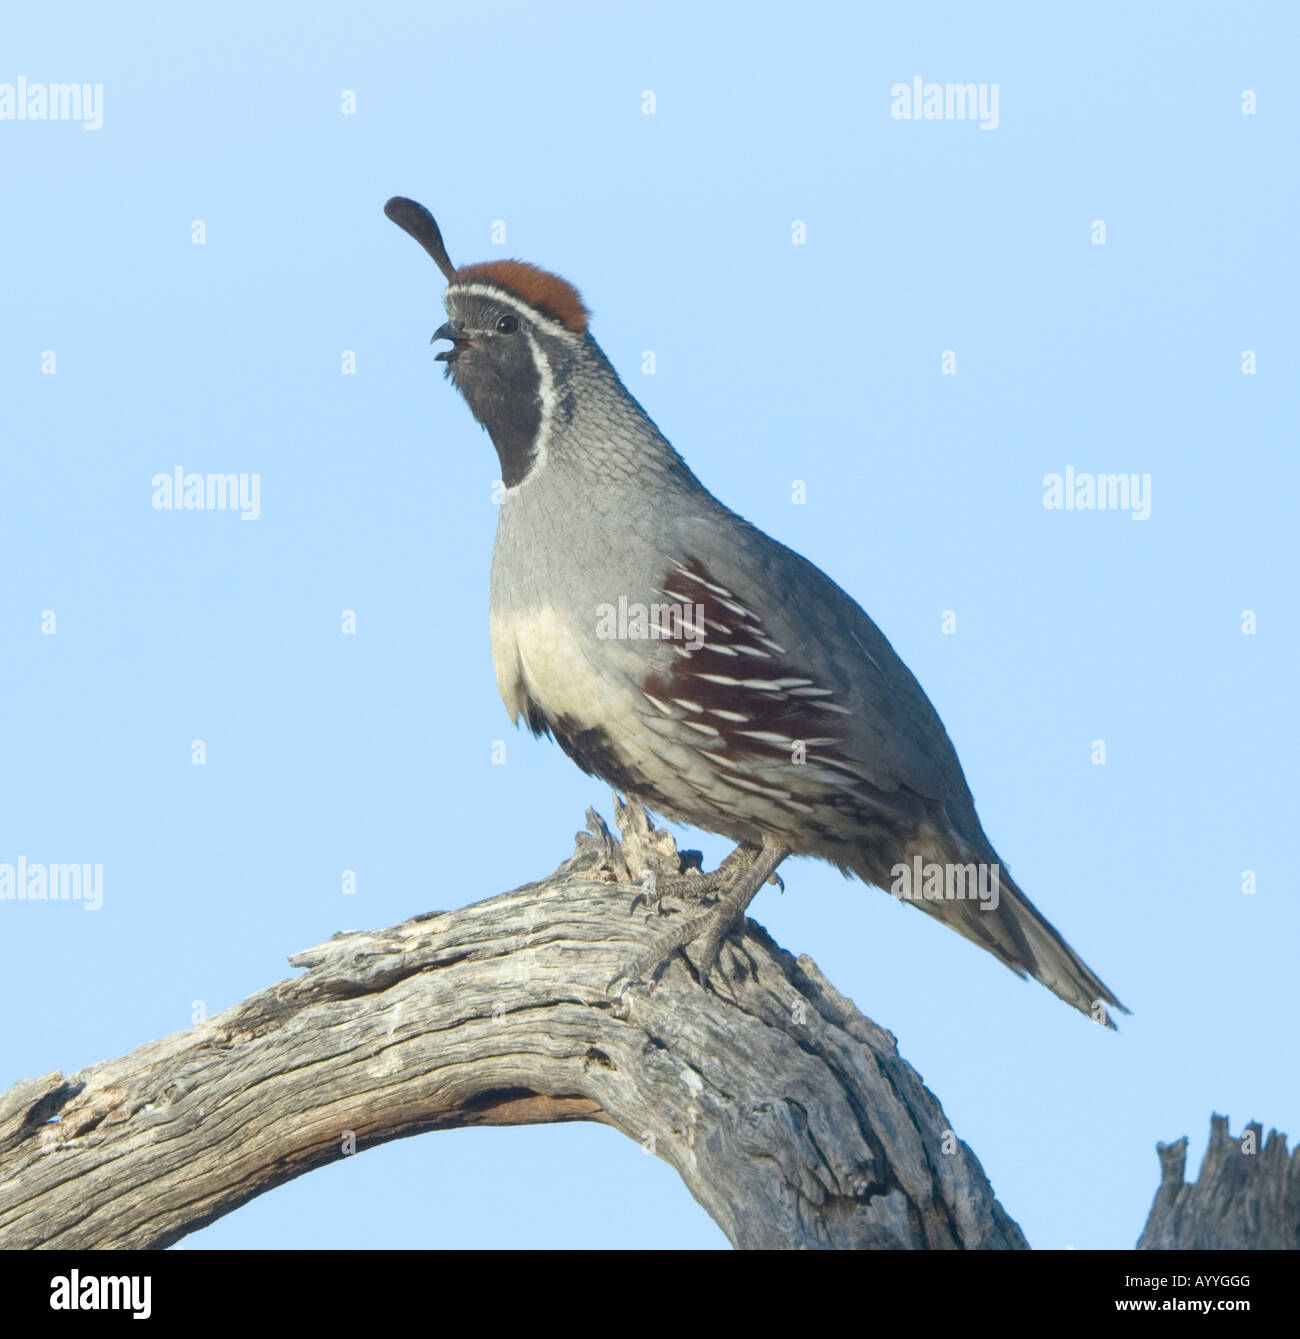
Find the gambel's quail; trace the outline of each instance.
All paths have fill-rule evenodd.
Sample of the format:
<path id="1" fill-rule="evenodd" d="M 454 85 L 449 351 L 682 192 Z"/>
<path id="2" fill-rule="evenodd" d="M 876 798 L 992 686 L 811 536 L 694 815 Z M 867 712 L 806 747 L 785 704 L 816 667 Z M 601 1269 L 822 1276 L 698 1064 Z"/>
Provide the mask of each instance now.
<path id="1" fill-rule="evenodd" d="M 1107 1006 L 1128 1012 L 1012 882 L 981 826 L 961 767 L 941 720 L 918 683 L 865 612 L 817 567 L 730 511 L 706 490 L 626 388 L 588 330 L 588 313 L 576 289 L 555 275 L 515 259 L 453 267 L 434 218 L 419 203 L 395 196 L 384 212 L 428 251 L 446 278 L 446 320 L 432 338 L 451 342 L 437 357 L 496 447 L 503 486 L 492 564 L 490 636 L 498 688 L 511 717 L 552 736 L 579 767 L 662 815 L 731 838 L 739 847 L 714 874 L 680 879 L 716 896 L 707 909 L 680 916 L 654 949 L 614 978 L 635 979 L 685 946 L 705 980 L 723 939 L 788 854 L 816 856 L 910 901 L 1093 1018 L 1112 1026 Z"/>

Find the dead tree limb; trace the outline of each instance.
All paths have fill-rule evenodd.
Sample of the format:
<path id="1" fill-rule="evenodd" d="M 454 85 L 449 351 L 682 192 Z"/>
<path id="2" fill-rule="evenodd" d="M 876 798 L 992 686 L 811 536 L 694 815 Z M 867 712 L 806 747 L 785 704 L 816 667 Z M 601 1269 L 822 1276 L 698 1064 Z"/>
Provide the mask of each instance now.
<path id="1" fill-rule="evenodd" d="M 0 1097 L 0 1248 L 163 1248 L 272 1187 L 350 1152 L 420 1132 L 459 1127 L 589 1120 L 611 1124 L 673 1164 L 693 1194 L 737 1247 L 1025 1248 L 1026 1240 L 998 1203 L 975 1155 L 952 1134 L 938 1102 L 898 1054 L 894 1037 L 858 1013 L 805 957 L 794 959 L 751 922 L 723 948 L 722 971 L 705 991 L 679 956 L 656 983 L 610 998 L 604 984 L 661 931 L 670 906 L 642 903 L 629 915 L 637 886 L 683 864 L 670 835 L 620 805 L 621 845 L 593 812 L 571 859 L 542 881 L 457 911 L 424 915 L 385 930 L 344 933 L 289 960 L 306 971 L 182 1032 L 72 1074 L 23 1081 Z"/>
<path id="2" fill-rule="evenodd" d="M 1223 1249 L 1300 1250 L 1300 1147 L 1288 1157 L 1285 1135 L 1273 1130 L 1264 1144 L 1262 1127 L 1257 1121 L 1247 1125 L 1239 1138 L 1230 1137 L 1227 1118 L 1216 1114 L 1211 1116 L 1211 1135 L 1196 1183 L 1184 1183 L 1188 1140 L 1185 1136 L 1171 1144 L 1157 1144 L 1163 1177 L 1137 1248 L 1152 1250 Z"/>

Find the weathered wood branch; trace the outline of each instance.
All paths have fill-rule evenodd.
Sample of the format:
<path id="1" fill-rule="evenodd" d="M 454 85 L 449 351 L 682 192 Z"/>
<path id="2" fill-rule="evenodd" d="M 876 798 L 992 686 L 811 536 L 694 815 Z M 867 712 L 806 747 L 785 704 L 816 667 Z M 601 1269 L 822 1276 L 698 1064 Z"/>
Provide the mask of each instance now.
<path id="1" fill-rule="evenodd" d="M 1211 1135 L 1196 1183 L 1184 1183 L 1188 1140 L 1185 1136 L 1170 1145 L 1157 1144 L 1163 1177 L 1137 1249 L 1265 1249 L 1300 1250 L 1300 1147 L 1288 1157 L 1285 1135 L 1272 1131 L 1264 1144 L 1262 1127 L 1257 1121 L 1247 1125 L 1239 1138 L 1230 1137 L 1227 1118 L 1216 1114 L 1211 1116 Z"/>
<path id="2" fill-rule="evenodd" d="M 723 948 L 722 972 L 705 991 L 679 956 L 652 988 L 635 986 L 617 1000 L 604 992 L 607 980 L 661 931 L 670 906 L 630 908 L 641 882 L 683 866 L 671 836 L 620 805 L 621 845 L 591 811 L 573 857 L 546 879 L 454 912 L 428 914 L 385 930 L 344 933 L 289 960 L 306 971 L 188 1029 L 76 1073 L 23 1081 L 0 1097 L 0 1248 L 164 1247 L 268 1189 L 341 1156 L 391 1139 L 451 1127 L 589 1120 L 611 1124 L 666 1159 L 736 1246 L 1025 1248 L 1024 1236 L 999 1205 L 974 1154 L 952 1134 L 939 1104 L 898 1054 L 894 1037 L 859 1014 L 805 957 L 793 959 L 752 922 Z"/>

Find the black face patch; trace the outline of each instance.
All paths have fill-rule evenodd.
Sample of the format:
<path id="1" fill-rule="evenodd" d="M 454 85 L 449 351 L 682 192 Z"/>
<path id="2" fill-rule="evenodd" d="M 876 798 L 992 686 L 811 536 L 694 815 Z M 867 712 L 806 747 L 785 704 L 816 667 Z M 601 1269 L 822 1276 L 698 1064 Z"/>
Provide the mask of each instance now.
<path id="1" fill-rule="evenodd" d="M 528 364 L 522 366 L 519 357 L 502 358 L 471 348 L 465 350 L 448 369 L 448 374 L 465 398 L 474 416 L 489 433 L 498 455 L 504 485 L 512 488 L 526 476 L 535 458 L 541 423 L 541 404 L 538 374 L 525 344 L 522 352 Z"/>
<path id="2" fill-rule="evenodd" d="M 447 367 L 447 374 L 464 397 L 475 418 L 488 431 L 498 455 L 504 484 L 511 488 L 526 476 L 535 458 L 542 420 L 541 377 L 521 318 L 507 307 L 475 302 L 473 310 L 456 320 L 466 320 L 467 343 L 457 345 L 457 356 Z M 497 329 L 505 316 L 518 320 L 518 328 L 505 332 Z"/>
<path id="3" fill-rule="evenodd" d="M 470 411 L 486 429 L 501 462 L 501 480 L 511 488 L 532 469 L 542 425 L 541 375 L 530 347 L 526 313 L 503 301 L 475 296 L 455 301 L 451 321 L 466 337 L 457 341 L 446 374 L 470 407 Z"/>

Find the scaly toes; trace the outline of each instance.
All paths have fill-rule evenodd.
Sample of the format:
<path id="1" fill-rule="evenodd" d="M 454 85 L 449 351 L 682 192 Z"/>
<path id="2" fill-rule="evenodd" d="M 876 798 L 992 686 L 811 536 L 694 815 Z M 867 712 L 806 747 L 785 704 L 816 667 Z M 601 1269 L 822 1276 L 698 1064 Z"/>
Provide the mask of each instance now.
<path id="1" fill-rule="evenodd" d="M 610 993 L 622 982 L 631 984 L 657 972 L 673 954 L 702 940 L 691 962 L 705 987 L 717 963 L 721 944 L 743 915 L 754 890 L 751 872 L 760 852 L 740 846 L 715 870 L 707 874 L 692 870 L 681 874 L 665 875 L 652 870 L 643 875 L 629 911 L 635 911 L 642 901 L 662 915 L 665 899 L 683 901 L 697 909 L 681 917 L 606 983 Z M 784 886 L 774 872 L 770 880 Z M 705 910 L 699 907 L 707 898 L 711 901 Z"/>

